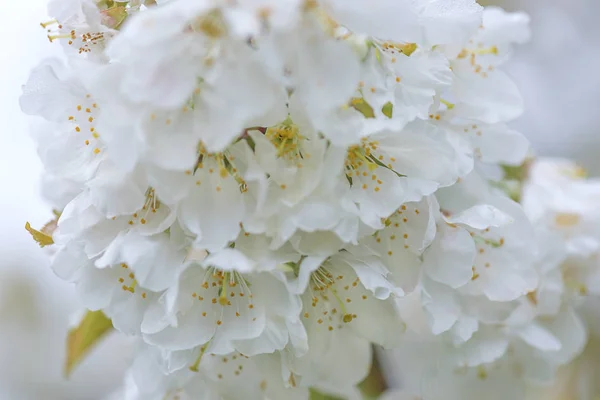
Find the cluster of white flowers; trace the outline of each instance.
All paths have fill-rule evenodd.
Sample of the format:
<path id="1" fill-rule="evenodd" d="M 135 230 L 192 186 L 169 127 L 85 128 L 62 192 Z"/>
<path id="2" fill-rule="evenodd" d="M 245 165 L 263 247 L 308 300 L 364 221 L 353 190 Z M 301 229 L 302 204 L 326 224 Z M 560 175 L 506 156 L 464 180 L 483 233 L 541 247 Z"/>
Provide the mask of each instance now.
<path id="1" fill-rule="evenodd" d="M 592 399 L 594 382 L 584 382 L 591 371 L 579 370 L 567 387 L 552 395 L 543 390 L 544 397 L 537 397 L 540 389 L 553 383 L 557 370 L 571 362 L 580 354 L 586 345 L 589 335 L 597 337 L 599 333 L 600 253 L 600 180 L 586 179 L 582 169 L 570 161 L 541 159 L 527 166 L 527 178 L 522 191 L 522 205 L 534 228 L 531 233 L 534 249 L 532 253 L 538 282 L 535 290 L 516 298 L 511 303 L 495 304 L 480 300 L 466 304 L 463 298 L 447 297 L 446 309 L 457 310 L 460 304 L 470 310 L 476 307 L 486 327 L 477 332 L 468 352 L 457 356 L 455 348 L 447 346 L 439 337 L 423 335 L 407 339 L 395 355 L 405 378 L 403 392 L 388 394 L 390 400 L 411 399 L 420 396 L 429 400 L 455 400 L 547 398 Z M 439 368 L 440 360 L 446 368 Z"/>
<path id="2" fill-rule="evenodd" d="M 310 388 L 346 398 L 359 397 L 356 385 L 368 375 L 374 345 L 411 349 L 410 362 L 435 360 L 424 377 L 437 380 L 423 398 L 465 399 L 465 393 L 490 384 L 492 370 L 507 376 L 550 379 L 554 369 L 574 356 L 586 338 L 582 324 L 563 295 L 561 237 L 555 246 L 546 234 L 547 211 L 533 226 L 522 207 L 510 199 L 492 178 L 499 165 L 521 165 L 529 151 L 526 139 L 505 124 L 522 113 L 522 101 L 515 85 L 498 67 L 508 59 L 513 44 L 528 40 L 528 17 L 492 8 L 484 10 L 472 0 L 172 0 L 166 1 L 52 0 L 49 12 L 55 19 L 43 24 L 52 40 L 65 45 L 66 62 L 49 59 L 34 70 L 20 100 L 24 112 L 44 118 L 35 134 L 46 173 L 46 191 L 61 213 L 52 237 L 56 251 L 52 267 L 61 278 L 74 282 L 86 307 L 106 313 L 117 330 L 139 338 L 139 348 L 127 379 L 124 399 L 307 399 Z M 558 210 L 553 221 L 560 226 L 571 225 L 575 216 Z M 593 247 L 585 235 L 567 246 L 575 252 Z M 443 379 L 456 383 L 459 369 L 463 378 L 478 380 L 448 388 Z M 532 210 L 541 209 L 538 197 L 527 194 Z"/>

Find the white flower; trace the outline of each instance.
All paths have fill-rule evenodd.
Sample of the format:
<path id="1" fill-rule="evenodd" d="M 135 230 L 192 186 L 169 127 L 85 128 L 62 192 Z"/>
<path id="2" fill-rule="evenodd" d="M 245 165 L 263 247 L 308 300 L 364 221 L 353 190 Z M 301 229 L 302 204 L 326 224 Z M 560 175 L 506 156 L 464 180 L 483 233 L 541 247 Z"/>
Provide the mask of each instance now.
<path id="1" fill-rule="evenodd" d="M 128 257 L 132 264 L 122 262 L 108 265 L 103 262 L 100 268 L 94 265 L 94 260 L 88 259 L 81 246 L 76 243 L 71 243 L 61 248 L 55 256 L 53 262 L 53 269 L 58 276 L 68 281 L 75 282 L 81 300 L 86 307 L 92 310 L 102 310 L 111 318 L 116 329 L 130 335 L 139 335 L 141 326 L 145 321 L 154 319 L 156 314 L 151 311 L 155 307 L 159 307 L 160 288 L 170 283 L 154 272 L 170 272 L 167 276 L 172 276 L 173 270 L 169 271 L 169 267 L 176 268 L 179 261 L 176 254 L 159 254 L 155 264 L 149 263 L 144 259 Z M 168 246 L 157 242 L 161 238 L 157 238 L 152 243 L 145 243 L 146 247 L 139 246 L 137 250 L 146 252 L 150 249 L 163 253 Z"/>
<path id="2" fill-rule="evenodd" d="M 263 199 L 259 200 L 257 210 L 244 221 L 244 227 L 248 232 L 263 233 L 272 238 L 271 248 L 279 248 L 288 240 L 297 244 L 308 237 L 323 237 L 319 244 L 329 248 L 328 254 L 336 251 L 345 243 L 357 243 L 358 239 L 362 235 L 357 206 L 348 197 L 348 181 L 344 178 L 343 165 L 346 149 L 328 145 L 322 158 L 311 155 L 305 160 L 301 153 L 291 153 L 297 163 L 294 168 L 292 157 L 292 165 L 274 174 L 274 179 L 267 182 L 268 187 Z M 288 170 L 294 180 L 293 185 L 278 184 L 273 181 L 284 178 L 280 175 Z M 317 154 L 322 150 L 318 148 L 326 143 L 315 143 Z M 308 172 L 303 171 L 308 161 Z M 296 198 L 297 193 L 303 195 L 303 198 Z M 311 242 L 315 245 L 319 240 Z M 294 169 L 301 165 L 300 170 Z"/>
<path id="3" fill-rule="evenodd" d="M 435 97 L 438 92 L 449 88 L 452 82 L 452 76 L 448 60 L 442 53 L 435 51 L 426 51 L 411 43 L 406 44 L 380 40 L 373 40 L 366 59 L 362 79 L 359 83 L 359 98 L 363 98 L 373 110 L 374 115 L 380 118 L 373 120 L 368 119 L 363 123 L 367 124 L 367 132 L 386 126 L 394 130 L 399 130 L 407 123 L 417 118 L 426 119 Z M 368 130 L 370 124 L 375 126 Z"/>
<path id="4" fill-rule="evenodd" d="M 176 214 L 167 206 L 160 201 L 152 189 L 148 189 L 145 193 L 140 195 L 131 206 L 131 214 L 110 216 L 100 211 L 94 203 L 93 193 L 89 191 L 82 192 L 66 206 L 59 219 L 57 231 L 55 235 L 56 240 L 63 243 L 73 239 L 85 245 L 86 253 L 91 257 L 96 256 L 105 250 L 117 236 L 132 231 L 145 236 L 161 233 L 170 228 L 176 228 L 173 224 Z M 126 200 L 124 204 L 130 204 Z"/>
<path id="5" fill-rule="evenodd" d="M 169 365 L 164 363 L 164 355 L 155 349 L 146 345 L 141 345 L 128 375 L 125 399 L 130 400 L 154 399 L 159 400 L 172 399 L 190 400 L 200 398 L 212 400 L 244 398 L 260 400 L 267 398 L 279 398 L 302 399 L 308 398 L 308 388 L 290 387 L 290 382 L 285 382 L 282 376 L 282 366 L 277 353 L 251 357 L 236 352 L 223 355 L 217 355 L 207 352 L 205 348 L 198 349 L 190 361 L 190 367 L 185 366 L 186 359 L 177 354 L 172 358 L 173 364 Z M 169 367 L 177 367 L 177 372 L 166 374 Z"/>
<path id="6" fill-rule="evenodd" d="M 521 43 L 527 40 L 529 35 L 528 27 L 528 17 L 522 14 L 508 14 L 493 8 L 485 11 L 483 22 L 478 32 L 462 50 L 449 46 L 445 52 L 452 57 L 457 56 L 451 63 L 452 69 L 455 76 L 451 93 L 454 98 L 453 112 L 463 117 L 467 116 L 481 122 L 491 124 L 513 120 L 523 112 L 523 101 L 516 86 L 505 73 L 496 68 L 504 61 L 512 43 Z"/>
<path id="7" fill-rule="evenodd" d="M 292 118 L 305 117 L 315 129 L 327 137 L 333 144 L 343 146 L 356 142 L 362 132 L 344 128 L 353 128 L 364 120 L 362 116 L 347 108 L 347 104 L 350 100 L 358 84 L 360 73 L 360 59 L 350 43 L 343 40 L 337 40 L 325 31 L 319 22 L 315 20 L 315 16 L 309 15 L 298 31 L 293 31 L 278 45 L 285 46 L 282 50 L 285 68 L 289 70 L 289 83 L 293 91 L 290 99 Z M 343 65 L 342 69 L 337 67 Z"/>
<path id="8" fill-rule="evenodd" d="M 345 1 L 339 0 L 324 0 L 325 7 L 331 10 L 333 17 L 353 31 L 360 32 L 376 37 L 407 42 L 412 42 L 431 46 L 448 43 L 461 43 L 467 40 L 480 24 L 481 18 L 481 7 L 471 0 L 461 0 L 450 3 L 436 0 L 410 1 L 377 0 L 365 9 L 363 3 L 358 0 Z"/>
<path id="9" fill-rule="evenodd" d="M 593 259 L 600 247 L 594 217 L 595 187 L 557 178 L 533 180 L 523 193 L 535 230 L 521 208 L 498 189 L 503 182 L 489 182 L 482 168 L 498 169 L 498 164 L 520 165 L 529 150 L 522 136 L 505 125 L 523 110 L 519 93 L 508 77 L 497 69 L 509 56 L 511 45 L 527 39 L 527 18 L 493 9 L 483 14 L 474 0 L 377 0 L 370 2 L 330 0 L 185 0 L 125 2 L 71 0 L 51 5 L 57 20 L 50 23 L 86 57 L 70 57 L 67 65 L 49 60 L 33 71 L 20 102 L 24 112 L 46 119 L 36 138 L 49 181 L 61 186 L 51 198 L 62 209 L 52 236 L 27 227 L 37 241 L 58 247 L 52 268 L 62 278 L 75 284 L 87 308 L 104 311 L 117 329 L 141 340 L 123 395 L 124 399 L 206 399 L 210 400 L 308 398 L 308 388 L 351 399 L 360 398 L 357 386 L 371 368 L 373 346 L 402 347 L 421 375 L 412 382 L 438 382 L 424 397 L 483 398 L 487 385 L 477 383 L 474 391 L 454 377 L 461 368 L 467 382 L 485 373 L 490 383 L 550 379 L 554 370 L 576 356 L 587 336 L 575 305 L 585 293 L 600 292 L 600 283 Z M 560 200 L 538 199 L 545 193 L 560 194 Z M 581 204 L 569 198 L 570 191 L 582 197 Z M 405 394 L 421 394 L 408 383 Z M 544 213 L 533 213 L 539 203 Z"/>
<path id="10" fill-rule="evenodd" d="M 447 286 L 422 278 L 420 291 L 400 303 L 401 314 L 406 317 L 409 328 L 420 335 L 407 341 L 398 355 L 412 361 L 421 348 L 419 372 L 415 372 L 421 387 L 410 385 L 405 393 L 414 393 L 430 399 L 442 398 L 471 399 L 481 398 L 482 393 L 493 393 L 498 384 L 510 387 L 515 398 L 525 398 L 525 392 L 537 392 L 536 386 L 548 384 L 553 381 L 558 370 L 579 355 L 589 339 L 580 297 L 588 294 L 588 287 L 595 287 L 593 275 L 588 274 L 590 264 L 581 261 L 589 256 L 589 246 L 581 253 L 573 252 L 574 247 L 568 238 L 576 238 L 577 224 L 568 224 L 569 234 L 556 218 L 557 205 L 586 204 L 582 192 L 573 189 L 588 187 L 590 193 L 594 193 L 594 184 L 581 179 L 581 171 L 572 164 L 548 161 L 533 164 L 524 189 L 526 210 L 531 212 L 537 227 L 527 235 L 534 239 L 529 254 L 539 278 L 534 288 L 518 297 L 490 298 L 490 293 L 468 290 L 481 276 L 454 291 Z M 458 207 L 460 197 L 448 196 L 448 192 L 463 185 L 463 193 L 471 193 L 471 203 L 486 193 L 471 176 L 463 182 L 441 193 L 441 203 L 453 199 L 455 203 L 445 203 L 452 208 Z M 458 219 L 471 223 L 470 232 L 480 221 L 481 216 L 475 219 L 471 209 L 447 219 L 458 225 Z M 490 214 L 488 209 L 487 217 L 500 221 L 506 217 L 496 211 Z M 502 203 L 491 199 L 488 194 L 487 201 L 498 206 Z M 585 299 L 585 303 L 594 304 L 591 299 Z M 514 206 L 510 216 L 516 217 Z M 564 221 L 577 221 L 567 217 Z M 568 201 L 571 195 L 575 203 Z"/>
<path id="11" fill-rule="evenodd" d="M 89 55 L 103 60 L 103 52 L 106 46 L 106 42 L 112 38 L 116 33 L 114 29 L 119 27 L 127 17 L 128 11 L 124 5 L 116 5 L 100 11 L 96 0 L 51 0 L 48 5 L 48 13 L 55 19 L 41 23 L 42 27 L 48 30 L 48 37 L 50 41 L 60 40 L 68 54 Z"/>
<path id="12" fill-rule="evenodd" d="M 371 237 L 364 238 L 361 242 L 371 248 L 380 255 L 384 264 L 391 273 L 391 278 L 396 285 L 409 292 L 415 289 L 422 271 L 424 266 L 421 260 L 423 253 L 432 243 L 436 235 L 436 217 L 439 213 L 439 206 L 434 196 L 424 198 L 418 202 L 404 204 L 384 222 L 385 228 L 377 232 Z"/>
<path id="13" fill-rule="evenodd" d="M 266 128 L 264 133 L 255 130 L 248 133 L 253 142 L 256 164 L 269 178 L 268 198 L 265 202 L 265 206 L 271 207 L 275 204 L 280 203 L 285 206 L 292 207 L 297 205 L 314 191 L 321 182 L 324 174 L 336 172 L 325 170 L 326 157 L 328 142 L 324 139 L 319 137 L 316 133 L 303 125 L 302 129 L 289 119 L 278 125 Z"/>
<path id="14" fill-rule="evenodd" d="M 146 341 L 170 350 L 187 350 L 204 345 L 210 353 L 225 354 L 236 350 L 248 355 L 273 352 L 284 348 L 289 342 L 298 347 L 298 352 L 306 351 L 304 327 L 299 323 L 301 306 L 299 297 L 287 291 L 281 272 L 252 272 L 257 265 L 239 250 L 225 249 L 220 252 L 212 253 L 200 263 L 188 262 L 177 278 L 178 282 L 168 290 L 165 311 L 167 317 L 164 325 L 142 327 Z M 294 261 L 294 259 L 284 256 L 281 261 Z M 176 320 L 169 324 L 167 320 Z"/>
<path id="15" fill-rule="evenodd" d="M 268 76 L 261 64 L 261 52 L 254 50 L 246 41 L 247 37 L 230 36 L 226 10 L 210 9 L 208 2 L 177 1 L 144 12 L 127 24 L 122 33 L 115 38 L 107 52 L 110 57 L 120 62 L 122 79 L 119 89 L 137 104 L 148 104 L 169 110 L 178 109 L 191 103 L 194 122 L 202 125 L 201 137 L 209 151 L 220 151 L 248 127 L 269 125 L 286 117 L 282 112 L 286 97 L 284 88 Z M 248 16 L 239 10 L 240 16 L 229 23 L 234 27 Z M 272 123 L 258 123 L 268 114 L 275 114 L 276 118 L 266 117 Z M 141 36 L 145 37 L 143 41 L 135 40 Z"/>
<path id="16" fill-rule="evenodd" d="M 27 83 L 23 88 L 23 94 L 20 99 L 21 107 L 26 114 L 41 116 L 50 122 L 45 124 L 34 134 L 40 144 L 39 151 L 40 156 L 48 172 L 59 177 L 81 182 L 91 178 L 104 158 L 103 147 L 95 127 L 95 119 L 98 113 L 97 105 L 78 78 L 76 74 L 59 61 L 52 59 L 44 62 L 33 71 Z"/>
<path id="17" fill-rule="evenodd" d="M 448 218 L 448 222 L 464 226 L 472 238 L 476 251 L 476 255 L 473 262 L 471 282 L 465 287 L 465 291 L 471 294 L 483 294 L 493 301 L 509 301 L 534 289 L 537 284 L 537 275 L 530 264 L 532 259 L 531 255 L 533 246 L 530 241 L 531 231 L 524 215 L 519 213 L 518 207 L 506 199 L 504 208 L 496 209 L 488 206 L 482 207 L 476 206 L 453 217 Z M 495 213 L 494 217 L 477 221 L 470 218 L 480 218 L 482 213 Z M 502 209 L 509 213 L 503 215 Z"/>
<path id="18" fill-rule="evenodd" d="M 289 282 L 291 292 L 302 293 L 303 306 L 302 319 L 307 331 L 309 350 L 307 354 L 300 357 L 290 357 L 289 364 L 291 371 L 301 377 L 303 384 L 320 387 L 338 394 L 362 380 L 368 372 L 370 363 L 370 342 L 389 347 L 397 344 L 401 338 L 404 327 L 398 316 L 393 299 L 403 292 L 387 280 L 388 272 L 377 256 L 365 248 L 356 246 L 331 257 L 310 256 L 301 259 L 294 267 L 297 277 Z"/>

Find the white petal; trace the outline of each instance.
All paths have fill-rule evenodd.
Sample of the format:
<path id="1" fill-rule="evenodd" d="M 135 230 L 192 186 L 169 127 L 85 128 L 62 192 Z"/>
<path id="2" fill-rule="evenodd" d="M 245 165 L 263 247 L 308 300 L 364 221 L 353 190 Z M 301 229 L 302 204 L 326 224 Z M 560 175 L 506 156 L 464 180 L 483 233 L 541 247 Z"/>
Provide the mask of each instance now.
<path id="1" fill-rule="evenodd" d="M 203 262 L 204 265 L 215 267 L 225 271 L 234 271 L 244 273 L 252 272 L 255 266 L 255 262 L 247 257 L 246 255 L 239 251 L 230 248 L 226 248 L 208 255 Z"/>
<path id="2" fill-rule="evenodd" d="M 438 234 L 431 245 L 424 254 L 423 266 L 428 276 L 435 281 L 457 288 L 465 284 L 470 281 L 473 275 L 472 268 L 475 257 L 475 246 L 471 237 L 466 230 L 459 228 L 453 228 L 444 223 L 438 224 Z"/>
<path id="3" fill-rule="evenodd" d="M 550 332 L 534 322 L 532 322 L 519 330 L 518 334 L 520 338 L 530 345 L 542 351 L 557 351 L 561 349 L 561 342 Z"/>
<path id="4" fill-rule="evenodd" d="M 515 220 L 507 214 L 496 208 L 490 205 L 483 204 L 481 205 L 477 205 L 445 219 L 447 222 L 453 224 L 463 224 L 478 230 L 483 230 L 492 226 L 497 227 L 509 224 Z"/>

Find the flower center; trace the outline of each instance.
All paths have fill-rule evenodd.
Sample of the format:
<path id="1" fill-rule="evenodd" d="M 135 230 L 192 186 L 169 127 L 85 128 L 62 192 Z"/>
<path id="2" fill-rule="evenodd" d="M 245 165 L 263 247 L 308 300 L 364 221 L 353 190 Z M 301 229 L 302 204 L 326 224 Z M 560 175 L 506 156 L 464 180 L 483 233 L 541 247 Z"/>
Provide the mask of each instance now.
<path id="1" fill-rule="evenodd" d="M 217 319 L 215 322 L 217 326 L 221 326 L 226 309 L 232 308 L 227 310 L 227 314 L 234 314 L 237 319 L 243 314 L 252 312 L 255 307 L 253 303 L 253 295 L 250 289 L 250 285 L 240 273 L 222 271 L 212 267 L 209 267 L 200 286 L 197 291 L 192 293 L 191 297 L 200 302 L 208 305 L 206 311 L 201 312 L 202 317 L 206 317 L 211 310 Z M 256 320 L 255 316 L 252 321 Z"/>
<path id="2" fill-rule="evenodd" d="M 101 145 L 98 140 L 100 136 L 96 130 L 94 122 L 96 118 L 98 105 L 91 99 L 91 95 L 87 94 L 84 101 L 76 106 L 74 112 L 68 117 L 68 121 L 74 124 L 74 129 L 77 134 L 81 136 L 83 142 L 87 147 L 94 143 L 92 152 L 97 155 L 101 152 Z"/>
<path id="3" fill-rule="evenodd" d="M 222 180 L 231 177 L 238 183 L 240 192 L 244 193 L 247 192 L 248 188 L 247 184 L 240 174 L 235 165 L 235 157 L 227 150 L 217 153 L 209 153 L 203 144 L 199 143 L 198 148 L 199 156 L 196 164 L 193 170 L 189 170 L 185 171 L 186 175 L 195 175 L 200 170 L 209 174 L 217 173 Z M 218 193 L 222 190 L 221 186 L 217 185 L 215 189 Z M 195 185 L 199 186 L 202 184 L 202 180 L 197 180 Z"/>
<path id="4" fill-rule="evenodd" d="M 100 32 L 79 32 L 74 29 L 68 30 L 55 19 L 49 21 L 40 23 L 43 28 L 47 30 L 47 36 L 50 42 L 54 42 L 56 40 L 63 39 L 68 40 L 68 44 L 71 46 L 79 46 L 78 54 L 88 53 L 92 51 L 92 47 L 104 42 L 105 38 L 104 33 Z"/>
<path id="5" fill-rule="evenodd" d="M 387 41 L 382 42 L 377 42 L 375 43 L 378 49 L 390 55 L 405 54 L 403 55 L 409 56 L 416 51 L 417 47 L 416 43 L 398 43 Z"/>
<path id="6" fill-rule="evenodd" d="M 117 279 L 122 291 L 124 292 L 128 292 L 132 294 L 136 294 L 137 281 L 134 273 L 130 271 L 128 265 L 123 262 L 120 266 Z M 147 299 L 147 293 L 142 291 L 141 295 L 142 299 Z"/>
<path id="7" fill-rule="evenodd" d="M 479 75 L 484 78 L 488 76 L 487 72 L 494 69 L 493 65 L 488 65 L 486 69 L 485 67 L 476 61 L 478 56 L 492 55 L 498 55 L 498 48 L 495 46 L 491 46 L 487 48 L 482 47 L 475 49 L 469 49 L 465 48 L 458 54 L 457 59 L 469 59 L 469 62 L 473 69 L 475 73 Z"/>
<path id="8" fill-rule="evenodd" d="M 378 154 L 379 142 L 363 138 L 360 145 L 354 145 L 348 148 L 345 164 L 346 175 L 351 185 L 355 185 L 360 186 L 364 191 L 372 187 L 374 192 L 379 192 L 384 182 L 377 173 L 378 168 L 383 168 L 391 171 L 398 175 L 394 170 L 393 162 L 397 161 L 392 157 L 387 158 L 382 154 Z"/>
<path id="9" fill-rule="evenodd" d="M 227 26 L 221 11 L 217 9 L 215 9 L 197 18 L 191 27 L 192 31 L 201 32 L 211 39 L 217 39 L 223 37 L 227 34 Z"/>
<path id="10" fill-rule="evenodd" d="M 146 192 L 146 199 L 144 204 L 140 210 L 133 214 L 131 216 L 128 222 L 129 225 L 133 226 L 137 224 L 146 225 L 163 206 L 156 195 L 154 188 L 148 188 Z"/>
<path id="11" fill-rule="evenodd" d="M 289 118 L 285 122 L 276 126 L 268 128 L 265 133 L 265 137 L 274 145 L 277 150 L 278 157 L 283 158 L 291 162 L 296 163 L 300 168 L 302 164 L 300 160 L 311 156 L 308 154 L 303 154 L 302 149 L 302 143 L 306 138 L 302 135 L 301 135 L 297 126 L 293 124 Z"/>
<path id="12" fill-rule="evenodd" d="M 304 318 L 316 320 L 318 326 L 327 324 L 327 330 L 330 331 L 343 328 L 343 323 L 351 323 L 358 315 L 349 312 L 348 308 L 352 302 L 352 296 L 350 291 L 358 288 L 360 282 L 358 278 L 354 279 L 346 275 L 340 274 L 335 274 L 325 266 L 321 266 L 311 274 L 309 285 L 308 295 L 313 309 L 312 313 L 307 311 L 303 314 Z M 365 294 L 362 299 L 367 299 Z"/>

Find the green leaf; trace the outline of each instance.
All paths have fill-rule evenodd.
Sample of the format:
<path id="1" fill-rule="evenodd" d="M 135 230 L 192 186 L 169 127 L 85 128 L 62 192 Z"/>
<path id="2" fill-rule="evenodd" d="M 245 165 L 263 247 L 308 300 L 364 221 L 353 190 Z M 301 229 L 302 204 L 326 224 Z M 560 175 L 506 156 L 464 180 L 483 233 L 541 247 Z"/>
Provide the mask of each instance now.
<path id="1" fill-rule="evenodd" d="M 101 311 L 88 311 L 81 321 L 78 326 L 70 330 L 67 337 L 67 354 L 64 369 L 64 373 L 66 377 L 70 376 L 76 366 L 80 364 L 91 349 L 113 329 L 112 321 Z"/>

